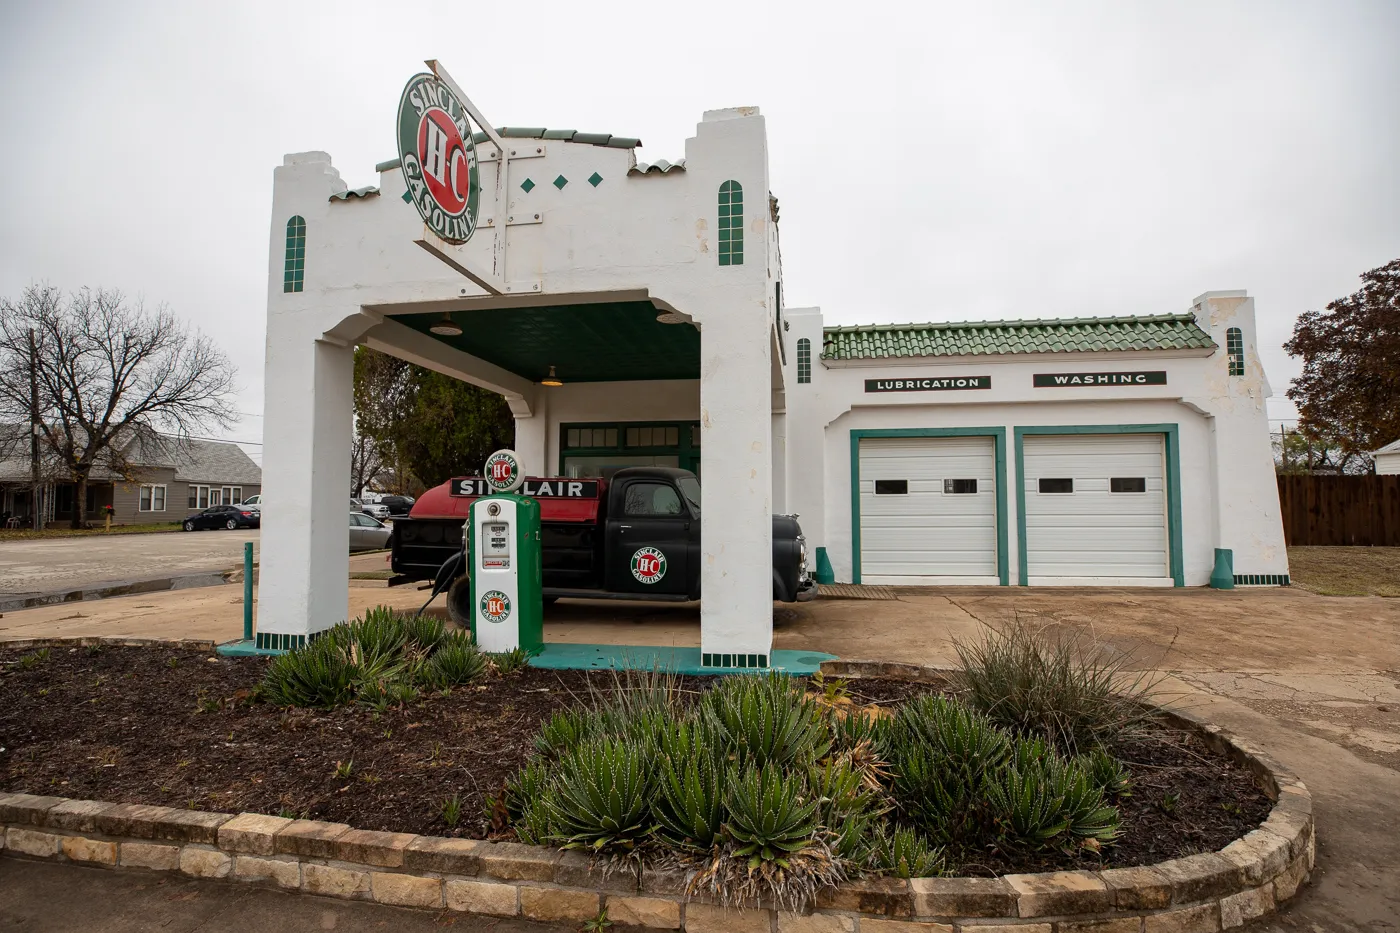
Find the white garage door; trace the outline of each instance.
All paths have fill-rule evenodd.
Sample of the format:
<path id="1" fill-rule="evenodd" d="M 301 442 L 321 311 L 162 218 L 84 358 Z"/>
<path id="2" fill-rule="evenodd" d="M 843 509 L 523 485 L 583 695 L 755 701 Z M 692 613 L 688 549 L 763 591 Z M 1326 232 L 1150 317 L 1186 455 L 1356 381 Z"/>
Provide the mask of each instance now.
<path id="1" fill-rule="evenodd" d="M 859 443 L 859 469 L 861 580 L 866 583 L 997 583 L 994 447 L 992 437 L 913 438 L 862 438 Z"/>
<path id="2" fill-rule="evenodd" d="M 1028 583 L 1151 578 L 1169 582 L 1163 439 L 1161 435 L 1109 435 L 1025 436 L 1023 440 Z"/>

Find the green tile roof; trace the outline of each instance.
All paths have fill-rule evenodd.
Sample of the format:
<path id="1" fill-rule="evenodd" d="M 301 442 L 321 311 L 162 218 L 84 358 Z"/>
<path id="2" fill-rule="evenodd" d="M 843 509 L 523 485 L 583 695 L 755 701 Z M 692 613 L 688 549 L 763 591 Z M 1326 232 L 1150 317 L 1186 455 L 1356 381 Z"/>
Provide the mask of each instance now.
<path id="1" fill-rule="evenodd" d="M 1030 353 L 1202 349 L 1216 347 L 1208 333 L 1197 325 L 1191 313 L 1169 315 L 854 326 L 825 328 L 822 359 L 839 360 Z"/>

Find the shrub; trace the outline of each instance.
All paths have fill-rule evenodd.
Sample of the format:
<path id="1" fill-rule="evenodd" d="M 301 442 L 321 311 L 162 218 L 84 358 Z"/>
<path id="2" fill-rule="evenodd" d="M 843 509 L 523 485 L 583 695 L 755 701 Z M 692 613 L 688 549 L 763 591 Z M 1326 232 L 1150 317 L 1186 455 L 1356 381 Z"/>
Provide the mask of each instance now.
<path id="1" fill-rule="evenodd" d="M 335 640 L 323 636 L 300 648 L 272 659 L 265 673 L 260 690 L 262 697 L 277 706 L 329 708 L 350 702 L 354 696 L 357 673 Z"/>
<path id="2" fill-rule="evenodd" d="M 401 616 L 404 628 L 405 638 L 407 643 L 420 649 L 425 653 L 430 653 L 439 647 L 447 635 L 442 621 L 436 617 L 419 615 Z M 470 632 L 453 632 L 454 636 L 471 644 Z"/>
<path id="3" fill-rule="evenodd" d="M 1124 766 L 1102 747 L 1096 747 L 1088 755 L 1080 756 L 1078 760 L 1086 769 L 1093 784 L 1101 789 L 1106 798 L 1123 798 L 1131 796 L 1131 779 Z"/>
<path id="4" fill-rule="evenodd" d="M 766 675 L 730 677 L 711 689 L 702 702 L 702 712 L 720 732 L 729 748 L 742 762 L 760 769 L 770 765 L 805 764 L 823 757 L 831 746 L 825 721 L 818 707 L 799 693 L 786 675 L 772 673 Z"/>
<path id="5" fill-rule="evenodd" d="M 727 802 L 729 818 L 725 828 L 728 836 L 736 843 L 735 855 L 747 859 L 751 871 L 764 862 L 771 862 L 782 868 L 790 867 L 790 857 L 809 846 L 818 828 L 817 807 L 800 775 L 772 766 L 760 769 L 751 765 L 732 783 Z"/>
<path id="6" fill-rule="evenodd" d="M 486 657 L 490 660 L 491 665 L 502 675 L 515 673 L 528 665 L 532 653 L 522 648 L 515 648 L 508 652 L 486 653 Z"/>
<path id="7" fill-rule="evenodd" d="M 866 858 L 866 866 L 872 871 L 904 879 L 936 876 L 945 872 L 945 865 L 942 850 L 934 846 L 912 829 L 898 828 L 892 831 L 882 828 L 873 834 Z"/>
<path id="8" fill-rule="evenodd" d="M 555 825 L 554 837 L 568 848 L 587 848 L 595 850 L 630 850 L 651 831 L 649 808 L 653 759 L 640 744 L 612 738 L 598 738 L 580 745 L 560 760 L 558 775 L 545 799 Z"/>
<path id="9" fill-rule="evenodd" d="M 543 845 L 555 835 L 553 821 L 549 805 L 550 787 L 550 776 L 544 761 L 534 759 L 507 781 L 502 795 L 505 808 L 519 839 L 526 844 Z"/>
<path id="10" fill-rule="evenodd" d="M 975 642 L 954 642 L 961 666 L 956 679 L 971 705 L 1005 728 L 1026 735 L 1040 735 L 1067 754 L 1089 749 L 1132 731 L 1150 716 L 1146 702 L 1154 693 L 1155 681 L 1147 675 L 1128 672 L 1129 656 L 1112 656 L 1102 645 L 1076 635 L 1055 638 L 1018 620 L 1003 632 L 991 631 Z"/>
<path id="11" fill-rule="evenodd" d="M 676 757 L 667 756 L 661 759 L 658 793 L 653 802 L 653 810 L 662 838 L 681 848 L 710 850 L 719 840 L 726 816 L 724 805 L 729 775 L 713 754 L 695 749 L 699 753 Z"/>
<path id="12" fill-rule="evenodd" d="M 1102 790 L 1093 784 L 1086 768 L 1075 762 L 1065 762 L 1051 755 L 1022 769 L 1013 765 L 988 783 L 986 794 L 993 819 L 1005 842 L 1014 847 L 1039 847 L 1056 840 L 1072 848 L 1090 839 L 1093 847 L 1116 838 L 1119 817 L 1117 810 L 1105 805 Z"/>
<path id="13" fill-rule="evenodd" d="M 436 649 L 423 664 L 420 676 L 422 681 L 433 687 L 444 688 L 472 683 L 486 674 L 489 663 L 466 633 L 456 632 L 440 638 Z"/>
<path id="14" fill-rule="evenodd" d="M 589 711 L 575 708 L 555 712 L 541 728 L 535 740 L 535 748 L 545 756 L 560 757 L 582 744 L 586 740 L 601 733 L 601 725 L 597 715 Z"/>

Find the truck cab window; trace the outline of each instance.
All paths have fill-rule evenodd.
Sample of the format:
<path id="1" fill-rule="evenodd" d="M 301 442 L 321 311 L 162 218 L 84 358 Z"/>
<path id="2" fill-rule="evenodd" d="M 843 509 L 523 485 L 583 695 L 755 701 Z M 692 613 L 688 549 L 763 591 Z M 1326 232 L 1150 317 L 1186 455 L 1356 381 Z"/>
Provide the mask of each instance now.
<path id="1" fill-rule="evenodd" d="M 698 480 L 689 476 L 681 476 L 678 481 L 680 489 L 690 506 L 693 513 L 699 516 L 701 509 L 701 488 Z"/>
<path id="2" fill-rule="evenodd" d="M 627 516 L 637 517 L 646 516 L 676 516 L 684 513 L 679 495 L 671 485 L 658 483 L 633 483 L 625 492 L 624 511 Z"/>

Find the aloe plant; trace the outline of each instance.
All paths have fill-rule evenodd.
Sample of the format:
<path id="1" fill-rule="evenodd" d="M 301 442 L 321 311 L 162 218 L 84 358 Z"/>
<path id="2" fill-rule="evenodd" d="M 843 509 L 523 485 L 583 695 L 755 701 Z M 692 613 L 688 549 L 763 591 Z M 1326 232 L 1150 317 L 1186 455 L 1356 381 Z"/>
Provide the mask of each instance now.
<path id="1" fill-rule="evenodd" d="M 944 873 L 945 865 L 942 849 L 934 846 L 912 829 L 900 828 L 891 831 L 883 828 L 872 835 L 870 847 L 866 857 L 867 867 L 874 871 L 900 878 L 914 878 L 935 876 Z"/>
<path id="2" fill-rule="evenodd" d="M 830 747 L 830 739 L 820 707 L 797 691 L 786 675 L 774 673 L 760 676 L 730 678 L 712 689 L 704 699 L 703 712 L 722 734 L 731 751 L 746 763 L 758 768 L 814 761 L 824 756 Z"/>
<path id="3" fill-rule="evenodd" d="M 1130 776 L 1121 763 L 1102 747 L 1096 747 L 1089 754 L 1079 756 L 1075 759 L 1086 769 L 1093 783 L 1101 789 L 1107 798 L 1124 798 L 1132 795 Z"/>
<path id="4" fill-rule="evenodd" d="M 333 640 L 322 637 L 272 660 L 265 673 L 260 689 L 261 696 L 273 705 L 320 708 L 329 708 L 349 702 L 354 696 L 357 672 Z"/>
<path id="5" fill-rule="evenodd" d="M 750 766 L 732 786 L 727 801 L 729 819 L 725 826 L 726 833 L 735 842 L 735 855 L 747 859 L 751 870 L 763 863 L 773 863 L 782 868 L 789 868 L 791 856 L 809 847 L 818 828 L 817 806 L 800 776 L 777 767 L 759 768 Z"/>
<path id="6" fill-rule="evenodd" d="M 441 688 L 469 684 L 485 676 L 489 666 L 487 659 L 465 633 L 455 632 L 441 638 L 436 649 L 423 664 L 420 677 L 431 686 Z"/>
<path id="7" fill-rule="evenodd" d="M 710 850 L 719 839 L 726 815 L 724 804 L 729 774 L 708 751 L 696 750 L 695 754 L 674 758 L 668 756 L 661 759 L 658 793 L 653 801 L 652 809 L 661 834 L 667 841 L 682 848 Z"/>
<path id="8" fill-rule="evenodd" d="M 632 848 L 651 831 L 650 806 L 652 758 L 640 743 L 612 738 L 598 738 L 585 743 L 562 758 L 546 804 L 556 825 L 554 836 L 568 848 L 578 848 L 624 850 Z"/>

